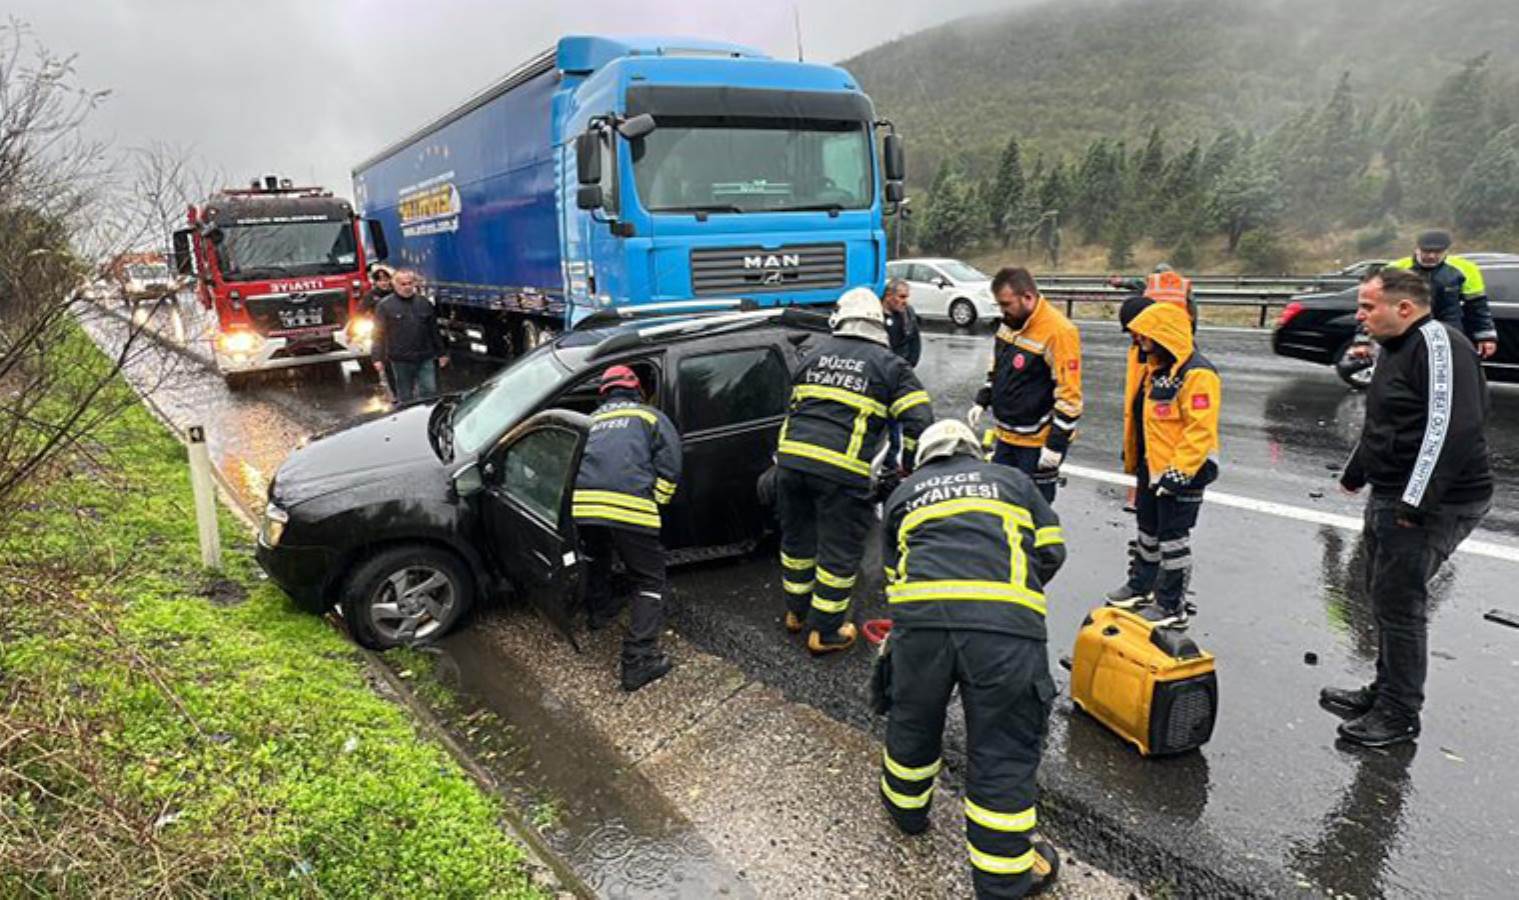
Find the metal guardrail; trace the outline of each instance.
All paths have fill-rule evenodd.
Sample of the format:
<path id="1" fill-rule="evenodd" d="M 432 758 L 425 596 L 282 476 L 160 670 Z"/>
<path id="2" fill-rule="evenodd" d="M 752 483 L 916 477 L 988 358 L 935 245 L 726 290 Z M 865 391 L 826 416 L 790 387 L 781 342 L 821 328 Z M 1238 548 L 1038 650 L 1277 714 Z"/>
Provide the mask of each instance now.
<path id="1" fill-rule="evenodd" d="M 1356 286 L 1358 279 L 1341 277 L 1308 277 L 1304 278 L 1247 276 L 1202 276 L 1192 278 L 1194 299 L 1200 309 L 1211 307 L 1255 308 L 1258 312 L 1257 327 L 1265 328 L 1272 308 L 1284 307 L 1293 297 L 1304 293 L 1337 291 Z M 1042 294 L 1051 300 L 1063 302 L 1067 316 L 1072 316 L 1075 303 L 1093 303 L 1116 304 L 1134 292 L 1130 288 L 1113 287 L 1109 282 L 1110 276 L 1080 275 L 1035 276 Z"/>

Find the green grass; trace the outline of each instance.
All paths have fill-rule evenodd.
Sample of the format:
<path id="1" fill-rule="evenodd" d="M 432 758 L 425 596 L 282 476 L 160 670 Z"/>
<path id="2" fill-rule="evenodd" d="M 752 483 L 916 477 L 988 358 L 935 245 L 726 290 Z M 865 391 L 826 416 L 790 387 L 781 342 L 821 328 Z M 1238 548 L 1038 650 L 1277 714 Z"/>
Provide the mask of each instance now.
<path id="1" fill-rule="evenodd" d="M 99 451 L 54 468 L 19 518 L 0 527 L 0 839 L 0 896 L 534 897 L 520 850 L 499 827 L 501 811 L 434 742 L 421 735 L 403 708 L 372 691 L 361 655 L 319 619 L 299 611 L 275 587 L 258 579 L 244 530 L 225 512 L 221 524 L 231 587 L 217 594 L 247 597 L 234 605 L 216 605 L 201 595 L 213 577 L 200 569 L 184 449 L 140 408 L 134 408 L 97 435 Z"/>

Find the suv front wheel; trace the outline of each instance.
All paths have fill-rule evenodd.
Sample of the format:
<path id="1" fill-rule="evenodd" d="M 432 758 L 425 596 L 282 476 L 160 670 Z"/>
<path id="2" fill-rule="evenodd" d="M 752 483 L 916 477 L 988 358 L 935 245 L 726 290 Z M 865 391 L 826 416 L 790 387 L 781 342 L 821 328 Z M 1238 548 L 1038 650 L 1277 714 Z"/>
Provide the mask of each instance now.
<path id="1" fill-rule="evenodd" d="M 963 298 L 958 298 L 951 303 L 949 310 L 949 316 L 954 325 L 961 328 L 969 328 L 976 322 L 977 314 L 974 304 L 970 300 Z"/>
<path id="2" fill-rule="evenodd" d="M 359 565 L 345 584 L 340 603 L 345 622 L 355 641 L 368 648 L 382 650 L 397 646 L 423 644 L 444 636 L 463 616 L 473 601 L 474 585 L 467 567 L 451 553 L 430 546 L 404 545 L 382 551 Z"/>

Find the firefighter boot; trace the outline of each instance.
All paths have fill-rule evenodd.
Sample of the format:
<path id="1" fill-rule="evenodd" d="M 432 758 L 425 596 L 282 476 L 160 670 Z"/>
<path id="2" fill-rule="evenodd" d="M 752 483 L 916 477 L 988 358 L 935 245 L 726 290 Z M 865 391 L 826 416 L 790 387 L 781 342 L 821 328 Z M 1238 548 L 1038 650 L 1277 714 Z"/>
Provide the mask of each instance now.
<path id="1" fill-rule="evenodd" d="M 1038 895 L 1048 889 L 1058 878 L 1060 867 L 1060 858 L 1054 847 L 1042 839 L 1036 838 L 1031 842 L 1034 855 L 1033 865 L 1030 871 L 1032 882 L 1026 896 Z"/>
<path id="2" fill-rule="evenodd" d="M 1373 685 L 1354 688 L 1346 688 L 1326 687 L 1321 690 L 1320 699 L 1321 706 L 1345 718 L 1359 717 L 1371 711 L 1376 699 L 1376 691 Z"/>
<path id="3" fill-rule="evenodd" d="M 785 614 L 784 622 L 784 626 L 787 632 L 793 634 L 797 634 L 801 632 L 805 625 L 805 616 L 788 610 Z"/>
<path id="4" fill-rule="evenodd" d="M 660 653 L 632 660 L 623 659 L 621 674 L 621 686 L 623 691 L 631 693 L 663 677 L 672 669 L 673 665 L 666 654 Z"/>
<path id="5" fill-rule="evenodd" d="M 809 633 L 808 648 L 813 655 L 820 655 L 848 650 L 856 640 L 857 634 L 856 626 L 850 622 L 845 622 L 831 635 L 825 636 L 822 632 L 815 630 Z"/>

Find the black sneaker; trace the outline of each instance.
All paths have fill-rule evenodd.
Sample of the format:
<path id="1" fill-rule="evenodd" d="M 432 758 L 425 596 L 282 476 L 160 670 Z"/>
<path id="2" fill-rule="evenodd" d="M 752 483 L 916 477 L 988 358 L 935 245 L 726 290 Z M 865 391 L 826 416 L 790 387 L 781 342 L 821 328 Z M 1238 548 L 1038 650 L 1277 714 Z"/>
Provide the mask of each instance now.
<path id="1" fill-rule="evenodd" d="M 1030 872 L 1033 881 L 1025 896 L 1037 895 L 1048 889 L 1058 878 L 1060 867 L 1059 855 L 1051 844 L 1036 837 L 1032 842 L 1032 848 L 1034 852 L 1034 861 Z"/>
<path id="2" fill-rule="evenodd" d="M 631 693 L 663 677 L 674 667 L 667 655 L 660 654 L 631 663 L 625 661 L 622 666 L 621 685 L 623 691 Z"/>
<path id="3" fill-rule="evenodd" d="M 1358 717 L 1370 712 L 1376 699 L 1376 692 L 1370 685 L 1357 688 L 1347 688 L 1325 687 L 1320 692 L 1320 704 L 1325 708 L 1348 717 Z"/>
<path id="4" fill-rule="evenodd" d="M 1153 623 L 1155 627 L 1163 627 L 1175 630 L 1184 630 L 1188 627 L 1190 616 L 1187 604 L 1181 604 L 1174 608 L 1169 608 L 1157 605 L 1152 605 L 1142 608 L 1139 614 L 1147 620 Z"/>
<path id="5" fill-rule="evenodd" d="M 1418 717 L 1392 711 L 1384 706 L 1374 706 L 1371 711 L 1360 717 L 1341 723 L 1338 729 L 1339 735 L 1348 741 L 1367 747 L 1384 747 L 1413 740 L 1420 734 L 1420 723 Z"/>
<path id="6" fill-rule="evenodd" d="M 1136 591 L 1126 583 L 1106 594 L 1106 605 L 1119 609 L 1132 610 L 1149 604 L 1153 602 L 1149 593 Z"/>

